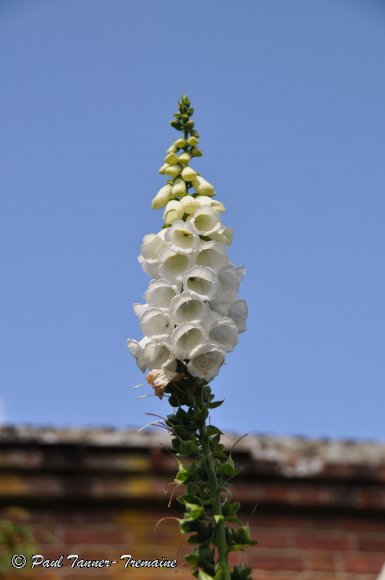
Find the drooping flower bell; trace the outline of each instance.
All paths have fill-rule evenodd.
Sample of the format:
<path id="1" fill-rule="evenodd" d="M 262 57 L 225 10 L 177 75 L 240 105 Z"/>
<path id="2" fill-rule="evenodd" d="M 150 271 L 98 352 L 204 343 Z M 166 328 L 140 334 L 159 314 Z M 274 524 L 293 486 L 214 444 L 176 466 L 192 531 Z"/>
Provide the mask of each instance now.
<path id="1" fill-rule="evenodd" d="M 175 370 L 208 381 L 216 376 L 225 360 L 225 355 L 234 348 L 238 341 L 238 335 L 246 330 L 247 303 L 238 297 L 240 282 L 244 274 L 244 269 L 235 267 L 229 260 L 227 249 L 232 240 L 232 230 L 221 223 L 220 215 L 225 209 L 223 204 L 213 198 L 216 194 L 214 186 L 189 165 L 190 161 L 202 154 L 198 147 L 199 135 L 191 118 L 193 110 L 187 97 L 182 97 L 179 103 L 179 110 L 171 124 L 174 128 L 183 132 L 183 137 L 174 141 L 168 150 L 160 172 L 170 178 L 152 200 L 153 209 L 164 208 L 163 227 L 157 234 L 145 234 L 138 259 L 144 271 L 152 278 L 145 293 L 146 305 L 134 305 L 144 337 L 140 342 L 129 338 L 127 345 L 142 371 L 150 369 L 149 380 L 158 396 L 162 396 L 168 377 L 175 377 Z"/>

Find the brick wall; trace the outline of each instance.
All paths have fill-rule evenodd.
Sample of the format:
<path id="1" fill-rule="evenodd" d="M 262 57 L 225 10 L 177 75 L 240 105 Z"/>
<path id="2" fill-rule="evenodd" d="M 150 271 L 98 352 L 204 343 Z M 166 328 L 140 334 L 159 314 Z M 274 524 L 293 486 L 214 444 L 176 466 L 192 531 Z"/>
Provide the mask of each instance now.
<path id="1" fill-rule="evenodd" d="M 3 428 L 0 432 L 0 506 L 18 505 L 27 508 L 39 553 L 52 560 L 68 554 L 78 554 L 81 559 L 111 559 L 119 562 L 103 569 L 72 568 L 67 560 L 60 569 L 26 568 L 8 575 L 9 579 L 54 579 L 107 578 L 122 579 L 134 574 L 144 578 L 172 578 L 184 580 L 192 576 L 182 561 L 186 547 L 174 518 L 182 514 L 176 500 L 167 508 L 176 463 L 167 451 L 168 439 L 158 433 L 139 434 L 134 431 L 23 429 Z M 246 560 L 253 568 L 253 578 L 265 580 L 376 580 L 385 561 L 385 445 L 344 442 L 325 442 L 253 436 L 241 441 L 234 456 L 236 463 L 244 468 L 234 487 L 234 497 L 243 503 L 241 519 L 248 520 L 259 546 L 233 556 L 235 561 Z M 118 561 L 122 554 L 131 554 L 134 559 L 167 558 L 178 562 L 177 569 L 124 569 L 124 561 Z M 231 446 L 236 438 L 227 437 L 227 445 Z"/>

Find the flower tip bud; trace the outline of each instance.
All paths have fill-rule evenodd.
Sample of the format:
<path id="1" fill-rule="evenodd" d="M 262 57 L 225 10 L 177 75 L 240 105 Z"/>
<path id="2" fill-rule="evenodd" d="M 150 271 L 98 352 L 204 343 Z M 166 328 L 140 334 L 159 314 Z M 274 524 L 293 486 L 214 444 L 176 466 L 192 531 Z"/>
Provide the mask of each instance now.
<path id="1" fill-rule="evenodd" d="M 187 142 L 190 146 L 194 146 L 198 144 L 199 141 L 197 137 L 193 136 L 191 136 L 187 141 Z"/>

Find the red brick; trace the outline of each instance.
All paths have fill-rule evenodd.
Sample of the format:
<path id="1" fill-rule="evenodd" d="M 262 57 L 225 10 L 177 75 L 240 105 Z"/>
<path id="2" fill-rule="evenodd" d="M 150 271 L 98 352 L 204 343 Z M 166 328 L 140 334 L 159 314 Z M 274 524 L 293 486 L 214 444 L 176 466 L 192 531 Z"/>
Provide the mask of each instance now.
<path id="1" fill-rule="evenodd" d="M 257 540 L 259 548 L 288 548 L 292 543 L 292 534 L 278 531 L 279 532 L 274 532 L 262 531 L 258 529 L 252 529 L 252 534 L 253 538 Z"/>
<path id="2" fill-rule="evenodd" d="M 300 571 L 304 570 L 304 561 L 299 557 L 290 556 L 283 553 L 272 551 L 271 556 L 258 554 L 258 551 L 249 561 L 253 568 L 260 570 L 296 571 Z"/>
<path id="3" fill-rule="evenodd" d="M 292 491 L 291 503 L 297 505 L 305 506 L 312 505 L 324 505 L 330 503 L 330 496 L 329 492 L 321 487 L 311 486 L 302 486 Z"/>
<path id="4" fill-rule="evenodd" d="M 295 545 L 300 548 L 311 550 L 327 550 L 334 551 L 349 550 L 351 547 L 351 541 L 349 537 L 345 536 L 333 536 L 332 534 L 326 535 L 325 534 L 307 533 L 301 532 L 295 536 Z"/>
<path id="5" fill-rule="evenodd" d="M 357 555 L 344 555 L 344 562 L 345 570 L 349 572 L 362 573 L 375 573 L 379 574 L 384 563 L 384 556 L 380 556 L 366 555 L 359 554 Z"/>
<path id="6" fill-rule="evenodd" d="M 317 552 L 319 553 L 312 554 L 309 559 L 307 569 L 315 571 L 320 571 L 325 572 L 338 571 L 338 555 L 326 552 Z"/>
<path id="7" fill-rule="evenodd" d="M 342 518 L 338 526 L 342 529 L 351 530 L 361 531 L 385 532 L 385 520 L 379 521 L 381 520 L 358 517 L 356 518 Z"/>
<path id="8" fill-rule="evenodd" d="M 357 502 L 359 506 L 367 508 L 385 508 L 385 490 L 383 485 L 381 488 L 377 487 L 372 488 L 368 487 L 365 489 L 360 489 L 357 493 Z"/>
<path id="9" fill-rule="evenodd" d="M 115 529 L 106 529 L 101 526 L 96 529 L 89 529 L 85 528 L 77 529 L 67 529 L 64 533 L 64 542 L 70 544 L 101 544 L 106 545 L 108 544 L 113 545 L 119 543 L 124 543 L 124 534 L 114 528 Z"/>
<path id="10" fill-rule="evenodd" d="M 371 536 L 364 536 L 358 539 L 358 549 L 364 551 L 379 552 L 385 555 L 385 535 L 375 535 Z M 385 561 L 385 556 L 384 559 Z"/>

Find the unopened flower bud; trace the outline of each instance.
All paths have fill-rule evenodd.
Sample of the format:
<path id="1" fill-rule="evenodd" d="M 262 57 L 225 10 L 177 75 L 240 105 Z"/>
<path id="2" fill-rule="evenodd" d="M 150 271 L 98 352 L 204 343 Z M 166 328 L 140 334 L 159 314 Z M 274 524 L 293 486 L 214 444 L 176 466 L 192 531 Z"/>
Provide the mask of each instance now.
<path id="1" fill-rule="evenodd" d="M 202 177 L 198 175 L 192 183 L 197 193 L 201 195 L 213 196 L 215 193 L 214 186 L 207 181 Z"/>
<path id="2" fill-rule="evenodd" d="M 192 146 L 196 145 L 199 141 L 195 136 L 191 136 L 187 141 L 187 143 L 191 146 Z"/>
<path id="3" fill-rule="evenodd" d="M 181 148 L 185 147 L 186 143 L 186 141 L 184 139 L 180 138 L 174 142 L 175 147 L 177 148 Z"/>
<path id="4" fill-rule="evenodd" d="M 185 167 L 182 171 L 182 179 L 183 177 L 184 181 L 191 182 L 197 177 L 197 172 L 193 169 L 190 167 Z"/>
<path id="5" fill-rule="evenodd" d="M 166 186 L 162 187 L 152 201 L 152 208 L 155 209 L 159 209 L 165 206 L 170 199 L 172 195 L 172 189 L 171 185 L 164 185 Z"/>
<path id="6" fill-rule="evenodd" d="M 199 148 L 195 147 L 191 150 L 191 152 L 192 156 L 196 157 L 200 157 L 202 156 L 202 152 Z"/>
<path id="7" fill-rule="evenodd" d="M 184 180 L 179 178 L 174 181 L 174 183 L 172 187 L 172 195 L 173 197 L 180 196 L 184 195 L 186 192 L 186 185 Z"/>
<path id="8" fill-rule="evenodd" d="M 172 153 L 176 153 L 177 149 L 178 148 L 174 145 L 176 144 L 172 144 L 167 150 L 168 155 L 169 154 Z"/>
<path id="9" fill-rule="evenodd" d="M 186 152 L 185 152 L 179 156 L 179 162 L 184 164 L 188 164 L 191 159 L 191 156 Z"/>
<path id="10" fill-rule="evenodd" d="M 182 218 L 184 212 L 180 202 L 176 200 L 170 200 L 167 205 L 163 217 L 164 221 L 166 225 L 171 225 L 175 221 Z"/>
<path id="11" fill-rule="evenodd" d="M 192 196 L 188 195 L 187 195 L 182 198 L 180 202 L 183 209 L 184 213 L 189 214 L 189 215 L 194 213 L 200 206 L 200 204 L 197 199 Z"/>
<path id="12" fill-rule="evenodd" d="M 182 168 L 180 165 L 166 165 L 164 172 L 166 174 L 173 177 L 177 177 L 179 174 Z"/>
<path id="13" fill-rule="evenodd" d="M 174 165 L 178 163 L 179 159 L 179 157 L 173 152 L 169 152 L 165 158 L 165 162 L 170 165 Z"/>
<path id="14" fill-rule="evenodd" d="M 159 170 L 160 175 L 161 174 L 165 174 L 166 170 L 168 166 L 168 164 L 163 164 Z"/>

